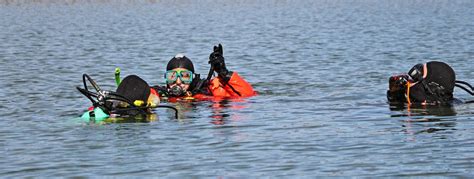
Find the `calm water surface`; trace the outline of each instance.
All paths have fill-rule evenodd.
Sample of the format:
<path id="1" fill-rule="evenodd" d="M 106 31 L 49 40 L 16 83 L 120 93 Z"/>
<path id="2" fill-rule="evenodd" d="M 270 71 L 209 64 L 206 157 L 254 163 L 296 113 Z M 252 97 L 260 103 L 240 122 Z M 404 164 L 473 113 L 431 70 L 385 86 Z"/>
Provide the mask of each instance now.
<path id="1" fill-rule="evenodd" d="M 441 60 L 450 64 L 457 73 L 457 78 L 474 83 L 474 1 L 466 0 L 442 1 L 423 0 L 309 1 L 220 1 L 202 0 L 196 1 L 106 1 L 66 3 L 33 3 L 0 1 L 0 177 L 57 176 L 172 176 L 235 177 L 360 176 L 472 176 L 474 172 L 474 104 L 462 104 L 450 108 L 406 109 L 391 109 L 386 101 L 387 80 L 390 75 L 405 72 L 414 64 L 431 60 Z M 105 89 L 114 89 L 113 74 L 115 67 L 122 67 L 122 75 L 137 74 L 153 85 L 163 84 L 163 75 L 167 61 L 177 53 L 184 53 L 194 61 L 197 73 L 207 74 L 208 68 L 207 59 L 213 45 L 222 42 L 228 67 L 244 76 L 261 95 L 247 99 L 216 102 L 177 103 L 172 104 L 180 109 L 180 119 L 174 120 L 172 110 L 157 109 L 158 119 L 148 123 L 123 123 L 100 125 L 77 122 L 77 117 L 91 104 L 74 87 L 81 85 L 81 74 L 88 73 Z M 473 98 L 458 89 L 454 94 L 465 101 Z"/>

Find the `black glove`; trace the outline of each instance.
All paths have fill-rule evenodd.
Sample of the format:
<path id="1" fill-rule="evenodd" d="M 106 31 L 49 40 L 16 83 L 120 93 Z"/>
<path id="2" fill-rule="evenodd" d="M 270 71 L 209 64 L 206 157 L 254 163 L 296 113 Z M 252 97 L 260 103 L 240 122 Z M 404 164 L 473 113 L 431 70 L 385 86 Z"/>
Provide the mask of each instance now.
<path id="1" fill-rule="evenodd" d="M 405 92 L 407 87 L 406 85 L 409 80 L 409 76 L 405 74 L 400 74 L 402 75 L 396 75 L 389 78 L 389 90 L 393 92 L 396 91 L 403 91 L 403 93 Z"/>
<path id="2" fill-rule="evenodd" d="M 221 44 L 217 45 L 219 46 L 214 46 L 213 51 L 210 55 L 209 58 L 209 63 L 214 70 L 219 76 L 220 77 L 226 81 L 228 81 L 229 80 L 232 73 L 227 69 L 225 63 L 223 55 L 223 49 Z"/>
<path id="3" fill-rule="evenodd" d="M 389 90 L 387 90 L 387 97 L 389 102 L 396 102 L 400 103 L 402 102 L 406 102 L 406 98 L 405 96 L 407 89 L 407 83 L 409 79 L 409 77 L 407 74 L 404 74 L 400 75 L 396 75 L 389 78 Z"/>

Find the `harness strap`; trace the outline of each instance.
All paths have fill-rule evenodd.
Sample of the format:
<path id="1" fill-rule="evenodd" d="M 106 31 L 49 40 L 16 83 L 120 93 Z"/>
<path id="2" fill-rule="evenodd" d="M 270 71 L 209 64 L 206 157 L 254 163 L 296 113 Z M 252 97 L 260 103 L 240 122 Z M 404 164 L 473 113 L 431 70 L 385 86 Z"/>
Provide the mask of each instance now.
<path id="1" fill-rule="evenodd" d="M 407 84 L 406 97 L 408 105 L 411 105 L 410 94 L 411 83 L 408 81 L 407 80 Z"/>

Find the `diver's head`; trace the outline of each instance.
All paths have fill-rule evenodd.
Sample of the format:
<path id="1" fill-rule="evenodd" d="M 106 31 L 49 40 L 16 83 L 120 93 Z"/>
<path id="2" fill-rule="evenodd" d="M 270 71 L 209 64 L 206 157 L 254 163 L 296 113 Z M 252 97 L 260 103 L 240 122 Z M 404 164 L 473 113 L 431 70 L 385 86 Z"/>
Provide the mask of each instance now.
<path id="1" fill-rule="evenodd" d="M 194 77 L 194 67 L 192 61 L 182 54 L 178 54 L 170 60 L 167 65 L 167 70 L 165 76 L 167 87 L 171 96 L 184 96 L 188 90 L 192 81 Z"/>
<path id="2" fill-rule="evenodd" d="M 176 68 L 183 68 L 188 70 L 194 73 L 194 67 L 192 61 L 184 55 L 182 54 L 178 54 L 170 60 L 167 65 L 167 71 L 170 70 L 172 70 Z"/>
<path id="3" fill-rule="evenodd" d="M 389 89 L 387 92 L 387 97 L 390 103 L 391 102 L 404 102 L 402 103 L 408 102 L 407 99 L 408 91 L 411 86 L 415 84 L 424 80 L 425 73 L 424 70 L 424 64 L 417 64 L 414 66 L 406 73 L 401 74 L 392 76 L 389 79 Z"/>

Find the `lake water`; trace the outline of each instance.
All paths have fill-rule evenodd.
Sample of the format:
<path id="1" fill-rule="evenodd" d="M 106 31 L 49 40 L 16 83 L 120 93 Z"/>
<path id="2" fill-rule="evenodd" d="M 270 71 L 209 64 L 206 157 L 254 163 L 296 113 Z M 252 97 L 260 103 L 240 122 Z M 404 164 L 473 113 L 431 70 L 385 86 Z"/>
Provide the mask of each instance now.
<path id="1" fill-rule="evenodd" d="M 181 177 L 185 176 L 238 178 L 251 177 L 289 177 L 339 176 L 346 177 L 455 176 L 468 177 L 474 175 L 474 104 L 463 104 L 452 107 L 419 109 L 391 109 L 385 97 L 389 76 L 408 71 L 414 64 L 434 60 L 443 61 L 451 65 L 457 73 L 457 79 L 474 83 L 474 0 L 439 1 L 433 0 L 299 0 L 257 0 L 219 1 L 207 0 L 187 1 L 183 0 L 117 1 L 29 1 L 1 0 L 0 8 L 0 177 L 109 176 Z M 183 53 L 193 60 L 197 72 L 206 75 L 209 68 L 207 61 L 213 46 L 222 42 L 228 69 L 239 72 L 260 94 L 252 98 L 217 102 L 173 103 L 180 111 L 180 119 L 174 119 L 172 110 L 157 109 L 158 119 L 147 123 L 114 123 L 102 125 L 77 122 L 77 118 L 91 105 L 74 87 L 82 85 L 82 73 L 90 74 L 104 89 L 114 89 L 114 68 L 121 67 L 122 75 L 137 74 L 153 85 L 164 83 L 163 75 L 167 61 L 177 53 Z M 463 100 L 474 99 L 465 92 L 456 89 L 455 96 Z"/>

